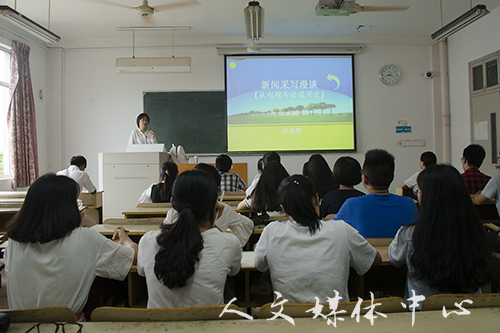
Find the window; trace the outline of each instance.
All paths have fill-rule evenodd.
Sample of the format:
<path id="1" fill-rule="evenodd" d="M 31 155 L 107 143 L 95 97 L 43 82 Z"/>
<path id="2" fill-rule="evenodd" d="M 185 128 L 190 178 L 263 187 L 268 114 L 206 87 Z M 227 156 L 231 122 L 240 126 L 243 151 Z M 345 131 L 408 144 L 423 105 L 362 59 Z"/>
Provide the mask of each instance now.
<path id="1" fill-rule="evenodd" d="M 482 58 L 469 63 L 470 73 L 470 79 L 472 91 L 472 94 L 478 94 L 486 92 L 493 90 L 496 90 L 500 88 L 498 77 L 499 73 L 498 72 L 499 68 L 498 64 L 500 51 L 499 51 Z"/>
<path id="2" fill-rule="evenodd" d="M 0 177 L 9 174 L 9 146 L 7 122 L 7 115 L 9 103 L 9 92 L 10 70 L 10 53 L 7 47 L 0 45 L 0 115 L 2 120 L 0 122 Z"/>

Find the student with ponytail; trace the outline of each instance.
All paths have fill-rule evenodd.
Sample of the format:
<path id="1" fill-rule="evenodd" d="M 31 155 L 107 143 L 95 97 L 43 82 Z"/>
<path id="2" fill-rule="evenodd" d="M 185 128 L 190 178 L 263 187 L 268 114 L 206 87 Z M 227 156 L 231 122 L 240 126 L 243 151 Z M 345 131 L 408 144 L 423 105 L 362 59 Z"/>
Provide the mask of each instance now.
<path id="1" fill-rule="evenodd" d="M 218 190 L 214 179 L 206 171 L 185 171 L 176 179 L 172 193 L 172 205 L 179 214 L 177 221 L 172 224 L 162 224 L 161 230 L 149 232 L 142 237 L 139 243 L 138 270 L 139 275 L 146 277 L 148 289 L 148 308 L 170 308 L 200 306 L 225 303 L 223 299 L 224 286 L 227 274 L 233 276 L 239 272 L 241 257 L 241 244 L 234 235 L 221 231 L 214 226 L 214 218 L 217 214 L 216 205 Z"/>
<path id="2" fill-rule="evenodd" d="M 157 184 L 153 184 L 144 191 L 139 199 L 139 203 L 153 203 L 170 202 L 173 184 L 177 176 L 178 172 L 178 168 L 176 164 L 172 162 L 166 162 L 161 165 L 160 175 L 162 182 Z"/>
<path id="3" fill-rule="evenodd" d="M 350 265 L 361 275 L 365 274 L 371 267 L 380 264 L 381 260 L 380 254 L 351 226 L 340 220 L 322 221 L 319 217 L 319 197 L 311 180 L 301 175 L 294 175 L 284 179 L 278 190 L 278 197 L 282 209 L 289 219 L 284 222 L 273 222 L 265 227 L 255 249 L 255 267 L 262 272 L 269 270 L 274 291 L 280 292 L 285 299 L 292 303 L 316 303 L 316 296 L 322 303 L 327 302 L 327 297 L 335 297 L 334 290 L 339 292 L 342 302 L 349 302 L 347 286 Z"/>

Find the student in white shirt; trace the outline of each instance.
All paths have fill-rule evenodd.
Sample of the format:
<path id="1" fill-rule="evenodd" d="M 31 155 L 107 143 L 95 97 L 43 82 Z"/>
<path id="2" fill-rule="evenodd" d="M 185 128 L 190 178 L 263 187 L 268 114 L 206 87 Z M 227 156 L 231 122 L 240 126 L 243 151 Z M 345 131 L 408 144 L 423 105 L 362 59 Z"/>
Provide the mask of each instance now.
<path id="1" fill-rule="evenodd" d="M 57 175 L 62 175 L 71 178 L 79 184 L 81 192 L 84 188 L 91 194 L 96 194 L 96 188 L 92 182 L 89 175 L 85 171 L 87 165 L 87 161 L 85 157 L 81 155 L 77 156 L 73 156 L 70 161 L 70 167 L 61 171 L 57 172 Z"/>
<path id="2" fill-rule="evenodd" d="M 150 118 L 146 113 L 142 113 L 137 116 L 136 122 L 138 128 L 132 131 L 129 137 L 128 145 L 135 144 L 156 144 L 157 142 L 155 134 L 152 130 L 147 131 L 147 127 L 150 122 Z"/>
<path id="3" fill-rule="evenodd" d="M 325 303 L 328 297 L 334 297 L 336 290 L 341 297 L 341 302 L 348 302 L 349 298 L 347 286 L 350 265 L 361 275 L 365 274 L 370 268 L 381 263 L 381 257 L 377 250 L 372 246 L 352 227 L 343 221 L 338 220 L 322 221 L 319 217 L 319 197 L 311 180 L 301 175 L 294 175 L 283 180 L 278 191 L 279 201 L 282 208 L 289 220 L 282 222 L 272 222 L 265 227 L 255 249 L 255 268 L 262 272 L 269 270 L 274 291 L 281 293 L 282 297 L 292 303 L 315 303 L 317 298 L 320 302 Z"/>
<path id="4" fill-rule="evenodd" d="M 276 162 L 281 163 L 281 158 L 278 153 L 277 153 L 273 151 L 269 152 L 266 152 L 263 157 L 259 160 L 257 164 L 258 172 L 255 176 L 250 185 L 245 191 L 246 192 L 246 196 L 249 197 L 252 193 L 255 188 L 256 187 L 261 175 L 263 169 L 264 169 L 265 165 L 271 162 Z"/>
<path id="5" fill-rule="evenodd" d="M 161 165 L 160 171 L 160 176 L 163 182 L 159 183 L 154 183 L 144 190 L 139 199 L 139 203 L 159 203 L 170 202 L 173 184 L 178 174 L 178 168 L 176 164 L 172 162 L 166 162 Z"/>
<path id="6" fill-rule="evenodd" d="M 18 309 L 51 306 L 66 306 L 75 312 L 80 319 L 92 285 L 96 276 L 118 280 L 125 280 L 137 253 L 137 244 L 131 241 L 123 227 L 116 228 L 112 241 L 92 229 L 80 227 L 80 216 L 77 205 L 78 185 L 67 177 L 48 174 L 37 179 L 29 188 L 22 208 L 15 218 L 8 231 L 9 243 L 5 255 L 6 274 L 8 279 L 7 292 L 10 309 Z"/>
<path id="7" fill-rule="evenodd" d="M 401 187 L 407 187 L 413 190 L 414 193 L 417 193 L 418 189 L 417 182 L 417 178 L 421 171 L 425 169 L 427 167 L 429 167 L 436 164 L 437 163 L 437 159 L 436 155 L 432 152 L 431 151 L 427 151 L 423 153 L 422 153 L 420 157 L 420 169 L 422 169 L 414 174 L 409 178 L 402 183 Z"/>
<path id="8" fill-rule="evenodd" d="M 215 218 L 215 225 L 219 230 L 226 231 L 228 228 L 238 239 L 242 247 L 246 244 L 254 229 L 254 223 L 250 218 L 238 213 L 229 205 L 225 203 L 221 203 L 217 202 L 216 204 L 217 214 Z M 200 170 L 209 173 L 214 179 L 217 185 L 219 185 L 221 181 L 221 176 L 214 166 L 204 163 L 200 163 L 192 170 Z M 179 214 L 174 207 L 168 210 L 164 223 L 165 224 L 172 224 L 177 221 Z"/>
<path id="9" fill-rule="evenodd" d="M 212 176 L 205 172 L 195 170 L 184 172 L 178 176 L 174 184 L 172 196 L 172 205 L 180 214 L 175 224 L 161 225 L 161 230 L 148 232 L 139 241 L 138 270 L 139 275 L 146 277 L 148 292 L 148 308 L 172 308 L 199 306 L 225 303 L 223 295 L 227 275 L 233 276 L 239 272 L 241 259 L 241 244 L 234 235 L 219 230 L 214 224 L 214 219 L 217 214 L 216 204 L 218 191 L 217 186 Z"/>

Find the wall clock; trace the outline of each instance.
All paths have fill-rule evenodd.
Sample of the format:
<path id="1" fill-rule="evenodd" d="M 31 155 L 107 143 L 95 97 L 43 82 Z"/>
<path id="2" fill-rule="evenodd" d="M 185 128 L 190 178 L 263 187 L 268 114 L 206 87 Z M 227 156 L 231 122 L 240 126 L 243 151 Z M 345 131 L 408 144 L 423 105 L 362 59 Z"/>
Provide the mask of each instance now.
<path id="1" fill-rule="evenodd" d="M 400 72 L 396 66 L 392 65 L 384 65 L 379 71 L 379 78 L 381 82 L 387 85 L 393 85 L 397 83 L 400 77 Z"/>

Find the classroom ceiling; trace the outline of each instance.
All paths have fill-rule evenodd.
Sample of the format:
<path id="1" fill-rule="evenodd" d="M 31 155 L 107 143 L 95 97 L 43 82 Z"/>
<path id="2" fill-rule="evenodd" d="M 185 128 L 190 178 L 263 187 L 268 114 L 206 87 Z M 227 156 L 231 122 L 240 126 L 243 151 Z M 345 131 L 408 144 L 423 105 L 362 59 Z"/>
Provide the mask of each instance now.
<path id="1" fill-rule="evenodd" d="M 111 39 L 131 38 L 131 32 L 116 31 L 117 27 L 150 25 L 191 26 L 190 31 L 177 31 L 174 36 L 203 38 L 210 37 L 241 37 L 241 43 L 246 43 L 243 15 L 243 10 L 249 3 L 245 0 L 200 0 L 196 1 L 190 0 L 149 0 L 149 6 L 155 6 L 193 1 L 194 5 L 178 6 L 166 11 L 156 13 L 149 19 L 142 18 L 132 9 L 109 5 L 113 3 L 128 6 L 140 6 L 143 0 L 50 0 L 50 30 L 62 37 L 62 43 L 72 40 Z M 315 17 L 315 7 L 319 0 L 261 0 L 260 4 L 265 10 L 265 25 L 263 42 L 267 41 L 265 37 L 296 36 L 303 38 L 310 36 L 383 36 L 406 37 L 428 37 L 441 26 L 440 11 L 440 0 L 358 0 L 359 5 L 370 6 L 411 6 L 408 10 L 401 12 L 363 12 L 344 17 Z M 17 1 L 17 11 L 48 28 L 49 0 L 4 0 L 4 4 L 14 8 Z M 479 3 L 485 4 L 490 11 L 500 6 L 500 0 L 442 0 L 443 10 L 443 23 L 446 24 L 468 10 Z M 166 32 L 136 32 L 136 37 L 156 37 Z"/>

